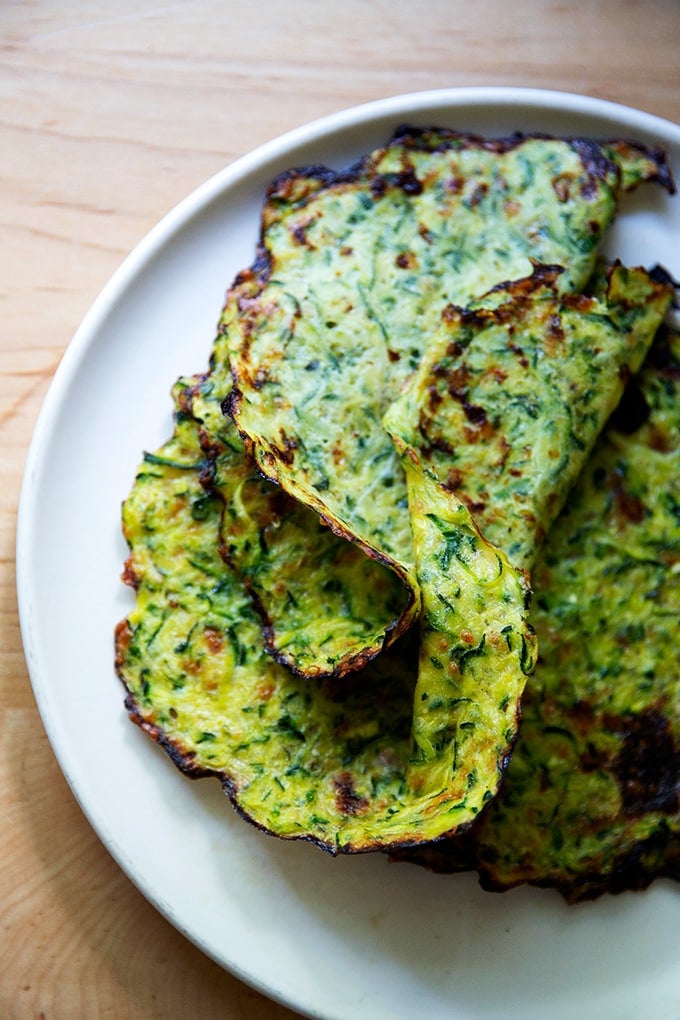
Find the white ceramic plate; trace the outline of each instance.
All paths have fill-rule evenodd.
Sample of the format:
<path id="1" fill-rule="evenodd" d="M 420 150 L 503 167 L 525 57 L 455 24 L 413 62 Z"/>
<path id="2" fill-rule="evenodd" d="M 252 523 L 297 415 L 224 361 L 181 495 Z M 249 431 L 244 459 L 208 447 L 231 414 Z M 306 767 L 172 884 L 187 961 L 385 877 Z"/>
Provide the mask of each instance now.
<path id="1" fill-rule="evenodd" d="M 304 844 L 276 842 L 237 818 L 215 781 L 190 782 L 124 714 L 123 693 L 112 667 L 112 629 L 131 607 L 132 595 L 118 580 L 127 550 L 119 531 L 119 505 L 129 490 L 142 450 L 159 446 L 171 429 L 170 387 L 177 376 L 205 368 L 225 290 L 238 270 L 251 262 L 263 189 L 278 170 L 319 161 L 339 168 L 385 140 L 400 123 L 434 124 L 503 135 L 518 129 L 605 137 L 626 136 L 667 145 L 680 168 L 680 127 L 639 112 L 579 96 L 494 88 L 421 93 L 364 105 L 295 131 L 244 158 L 199 188 L 164 219 L 126 260 L 88 314 L 65 354 L 42 411 L 28 458 L 19 514 L 17 561 L 22 634 L 37 702 L 56 756 L 91 824 L 127 874 L 166 917 L 216 961 L 259 989 L 308 1015 L 341 1020 L 435 1018 L 627 1018 L 680 1016 L 680 899 L 677 886 L 661 881 L 649 890 L 568 908 L 555 893 L 524 888 L 502 895 L 483 893 L 472 875 L 436 877 L 412 865 L 392 865 L 381 855 L 334 860 Z M 680 200 L 649 186 L 631 199 L 609 239 L 609 250 L 632 264 L 661 262 L 680 278 Z"/>

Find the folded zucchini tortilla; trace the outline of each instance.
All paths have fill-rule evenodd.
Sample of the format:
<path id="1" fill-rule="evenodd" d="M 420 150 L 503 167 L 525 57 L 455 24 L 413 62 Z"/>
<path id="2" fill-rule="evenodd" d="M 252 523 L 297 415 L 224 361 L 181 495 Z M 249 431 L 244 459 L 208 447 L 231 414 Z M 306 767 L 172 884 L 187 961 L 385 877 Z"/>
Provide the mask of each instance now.
<path id="1" fill-rule="evenodd" d="M 218 775 L 238 810 L 257 825 L 280 836 L 309 839 L 333 853 L 366 850 L 426 841 L 470 823 L 496 789 L 507 758 L 507 742 L 516 730 L 517 691 L 533 664 L 533 637 L 525 625 L 526 592 L 520 574 L 480 536 L 465 506 L 458 504 L 452 520 L 450 494 L 443 492 L 442 527 L 424 534 L 425 559 L 440 571 L 446 566 L 446 585 L 459 587 L 459 616 L 470 628 L 461 634 L 456 677 L 448 640 L 440 654 L 447 661 L 419 674 L 417 699 L 413 699 L 418 649 L 402 642 L 362 670 L 347 677 L 309 680 L 283 667 L 265 653 L 252 603 L 237 574 L 226 565 L 219 551 L 220 532 L 230 529 L 224 495 L 241 466 L 240 454 L 230 447 L 201 447 L 201 425 L 190 413 L 191 385 L 176 388 L 177 412 L 175 435 L 163 448 L 145 459 L 124 509 L 124 531 L 132 549 L 125 576 L 137 591 L 137 606 L 117 630 L 117 669 L 127 688 L 127 707 L 134 719 L 167 749 L 176 764 L 191 776 Z M 454 610 L 442 603 L 432 630 L 443 635 Z M 441 678 L 444 669 L 458 695 L 442 697 Z M 419 492 L 438 485 L 425 476 L 415 484 Z M 464 741 L 467 751 L 457 761 L 455 747 Z M 460 535 L 460 549 L 454 555 L 451 536 Z M 502 602 L 502 618 L 493 610 Z M 490 727 L 487 704 L 494 711 Z"/>
<path id="2" fill-rule="evenodd" d="M 605 422 L 621 398 L 625 381 L 639 369 L 672 300 L 673 286 L 666 273 L 616 265 L 600 269 L 589 285 L 590 295 L 559 294 L 560 269 L 537 265 L 531 277 L 497 287 L 468 310 L 449 305 L 443 313 L 443 328 L 433 337 L 403 395 L 392 404 L 384 418 L 385 428 L 419 450 L 420 459 L 469 506 L 486 537 L 506 551 L 514 563 L 530 569 L 548 530 L 582 468 Z"/>
<path id="3" fill-rule="evenodd" d="M 535 597 L 531 619 L 539 635 L 540 657 L 525 692 L 520 735 L 499 795 L 465 835 L 401 856 L 441 872 L 476 869 L 485 888 L 501 890 L 523 883 L 556 887 L 570 902 L 644 886 L 660 875 L 680 880 L 680 553 L 680 337 L 670 331 L 657 339 L 639 378 L 633 380 L 545 544 L 534 571 Z"/>

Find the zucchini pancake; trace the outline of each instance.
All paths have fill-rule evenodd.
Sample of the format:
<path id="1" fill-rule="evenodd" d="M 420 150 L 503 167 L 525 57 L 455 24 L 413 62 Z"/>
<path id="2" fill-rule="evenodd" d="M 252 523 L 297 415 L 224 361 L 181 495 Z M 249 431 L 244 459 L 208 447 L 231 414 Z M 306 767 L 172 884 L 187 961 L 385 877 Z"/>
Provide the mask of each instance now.
<path id="1" fill-rule="evenodd" d="M 653 343 L 674 294 L 664 271 L 603 264 L 598 251 L 624 192 L 651 180 L 674 189 L 664 153 L 634 143 L 523 136 L 491 140 L 446 130 L 405 129 L 343 173 L 316 166 L 283 173 L 267 191 L 257 255 L 228 291 L 208 370 L 174 384 L 175 432 L 159 450 L 145 455 L 122 512 L 130 553 L 122 578 L 136 590 L 136 606 L 116 629 L 116 663 L 130 715 L 190 777 L 217 776 L 239 814 L 274 836 L 309 840 L 332 854 L 378 850 L 440 870 L 478 869 L 485 885 L 499 889 L 524 881 L 554 885 L 570 898 L 644 884 L 657 874 L 671 874 L 680 767 L 677 749 L 677 609 L 670 580 L 677 529 L 677 401 L 673 339 Z"/>

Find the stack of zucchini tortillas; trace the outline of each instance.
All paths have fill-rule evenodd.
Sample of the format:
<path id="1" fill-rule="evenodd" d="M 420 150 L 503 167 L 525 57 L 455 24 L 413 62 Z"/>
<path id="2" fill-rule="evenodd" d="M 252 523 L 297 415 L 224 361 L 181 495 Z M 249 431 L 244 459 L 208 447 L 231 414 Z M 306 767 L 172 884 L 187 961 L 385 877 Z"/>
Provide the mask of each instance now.
<path id="1" fill-rule="evenodd" d="M 675 291 L 664 270 L 604 263 L 600 246 L 624 193 L 649 182 L 674 190 L 664 152 L 633 143 L 518 135 L 494 141 L 447 130 L 406 128 L 344 173 L 317 166 L 285 172 L 268 188 L 257 255 L 228 291 L 208 371 L 175 383 L 175 434 L 156 452 L 145 456 L 122 514 L 130 551 L 123 578 L 136 589 L 136 606 L 116 630 L 117 665 L 130 715 L 190 777 L 216 775 L 241 815 L 275 836 L 306 839 L 335 854 L 379 850 L 443 871 L 476 869 L 490 889 L 526 882 L 556 886 L 569 900 L 643 885 L 680 869 L 680 684 L 677 634 L 680 489 L 679 339 L 662 325 Z"/>

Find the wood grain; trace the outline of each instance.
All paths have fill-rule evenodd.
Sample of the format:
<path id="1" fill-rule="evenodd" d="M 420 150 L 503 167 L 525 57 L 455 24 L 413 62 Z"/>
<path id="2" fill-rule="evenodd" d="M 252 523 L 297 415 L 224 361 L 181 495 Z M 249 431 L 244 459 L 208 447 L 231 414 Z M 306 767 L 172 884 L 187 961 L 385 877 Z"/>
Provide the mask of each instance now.
<path id="1" fill-rule="evenodd" d="M 0 1015 L 11 1020 L 72 1018 L 285 1018 L 294 1013 L 263 998 L 209 961 L 155 912 L 119 870 L 85 821 L 53 758 L 34 703 L 23 658 L 14 590 L 15 521 L 24 461 L 41 402 L 64 349 L 88 306 L 125 255 L 160 217 L 193 188 L 236 157 L 288 129 L 343 107 L 396 93 L 447 86 L 502 84 L 562 89 L 616 100 L 680 122 L 679 6 L 676 0 L 567 2 L 476 0 L 474 4 L 437 0 L 392 0 L 197 2 L 6 0 L 0 7 L 0 295 L 2 314 L 0 341 L 0 630 L 0 795 L 4 809 L 0 839 Z"/>

